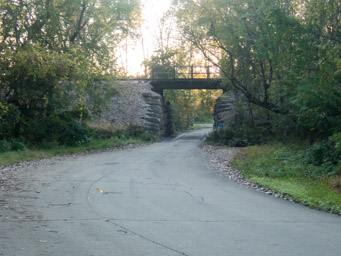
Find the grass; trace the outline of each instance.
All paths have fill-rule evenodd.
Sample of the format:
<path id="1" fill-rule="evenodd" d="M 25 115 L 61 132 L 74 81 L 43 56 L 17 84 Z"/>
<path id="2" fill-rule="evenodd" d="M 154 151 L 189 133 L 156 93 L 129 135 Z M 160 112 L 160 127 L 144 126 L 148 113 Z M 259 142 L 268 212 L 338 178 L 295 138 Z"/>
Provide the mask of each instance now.
<path id="1" fill-rule="evenodd" d="M 137 144 L 145 142 L 141 139 L 135 138 L 120 139 L 115 137 L 110 139 L 96 139 L 92 140 L 87 144 L 74 147 L 59 146 L 55 146 L 47 149 L 36 148 L 27 149 L 24 151 L 11 151 L 3 153 L 0 153 L 0 166 L 6 166 L 14 163 L 40 159 L 63 155 L 69 155 L 83 152 L 91 150 L 95 150 L 108 148 L 112 148 L 124 145 L 131 144 Z"/>
<path id="2" fill-rule="evenodd" d="M 252 176 L 248 179 L 255 183 L 261 184 L 264 186 L 280 193 L 288 196 L 294 200 L 310 207 L 326 211 L 330 211 L 334 213 L 341 214 L 341 195 L 334 190 L 330 188 L 329 184 L 324 180 L 311 179 L 303 178 L 294 178 L 288 177 L 276 178 L 262 177 Z"/>
<path id="3" fill-rule="evenodd" d="M 276 191 L 289 197 L 296 201 L 313 208 L 336 213 L 341 215 L 341 201 L 340 184 L 341 180 L 340 176 L 330 176 L 326 175 L 326 171 L 331 166 L 315 166 L 310 164 L 304 163 L 301 158 L 305 145 L 298 145 L 271 144 L 269 145 L 255 146 L 245 147 L 242 151 L 232 162 L 233 167 L 239 170 L 252 182 L 260 184 L 272 190 Z"/>

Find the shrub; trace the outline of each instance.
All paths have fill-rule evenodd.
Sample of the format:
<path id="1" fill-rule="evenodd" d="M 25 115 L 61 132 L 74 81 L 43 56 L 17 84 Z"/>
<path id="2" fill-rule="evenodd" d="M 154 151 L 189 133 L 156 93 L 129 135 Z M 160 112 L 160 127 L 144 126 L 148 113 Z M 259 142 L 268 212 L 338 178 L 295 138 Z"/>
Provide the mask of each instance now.
<path id="1" fill-rule="evenodd" d="M 71 112 L 70 110 L 70 114 L 75 120 L 79 120 L 80 119 L 84 121 L 86 120 L 90 120 L 91 118 L 91 114 L 86 106 L 83 104 L 77 103 L 79 104 L 77 104 L 73 106 Z"/>
<path id="2" fill-rule="evenodd" d="M 19 139 L 12 139 L 9 141 L 5 139 L 1 140 L 0 141 L 0 153 L 2 153 L 10 151 L 24 151 L 26 148 L 25 144 L 23 142 L 22 138 L 17 138 Z"/>
<path id="3" fill-rule="evenodd" d="M 5 139 L 1 140 L 0 141 L 0 153 L 3 153 L 11 150 L 11 143 Z"/>
<path id="4" fill-rule="evenodd" d="M 218 143 L 219 145 L 219 137 L 217 132 L 213 132 L 209 133 L 206 137 L 206 141 L 209 143 L 213 144 L 217 144 Z"/>
<path id="5" fill-rule="evenodd" d="M 25 137 L 28 141 L 35 145 L 42 146 L 47 148 L 51 148 L 57 142 L 62 145 L 73 146 L 80 145 L 89 142 L 92 135 L 92 131 L 89 127 L 84 124 L 81 124 L 76 121 L 71 112 L 64 112 L 59 114 L 52 114 L 43 118 L 40 120 L 30 120 L 25 123 L 24 131 Z"/>
<path id="6" fill-rule="evenodd" d="M 12 139 L 11 142 L 11 150 L 16 151 L 25 151 L 26 147 L 22 140 L 20 139 Z"/>
<path id="7" fill-rule="evenodd" d="M 330 140 L 326 141 L 318 142 L 312 145 L 304 151 L 303 155 L 303 159 L 306 163 L 315 165 L 316 166 L 320 166 L 324 164 L 330 164 L 334 165 L 337 164 L 340 159 L 340 153 L 337 152 L 335 148 L 335 144 L 333 141 Z"/>
<path id="8" fill-rule="evenodd" d="M 97 139 L 109 139 L 113 137 L 116 137 L 118 135 L 117 130 L 111 129 L 98 128 L 94 129 L 94 137 Z"/>
<path id="9" fill-rule="evenodd" d="M 57 148 L 59 145 L 58 141 L 52 141 L 44 140 L 40 143 L 39 147 L 43 149 L 50 149 Z"/>
<path id="10" fill-rule="evenodd" d="M 20 112 L 18 108 L 12 104 L 8 104 L 8 105 L 3 102 L 0 101 L 0 139 L 9 138 L 14 137 L 15 135 L 16 125 L 19 121 L 20 116 Z"/>
<path id="11" fill-rule="evenodd" d="M 302 155 L 302 162 L 306 164 L 310 164 L 316 167 L 311 169 L 314 171 L 310 171 L 309 175 L 318 176 L 327 176 L 336 175 L 341 173 L 341 153 L 339 149 L 339 140 L 340 138 L 338 134 L 332 136 L 327 140 L 315 143 L 307 148 L 307 149 L 303 151 Z"/>
<path id="12" fill-rule="evenodd" d="M 341 132 L 333 134 L 330 138 L 329 136 L 329 141 L 331 141 L 334 145 L 334 149 L 339 156 L 341 155 Z"/>
<path id="13" fill-rule="evenodd" d="M 220 144 L 238 147 L 243 147 L 245 146 L 258 144 L 262 143 L 264 139 L 262 135 L 261 129 L 248 127 L 247 125 L 239 125 L 231 124 L 218 132 L 215 132 L 207 137 L 207 141 Z"/>
<path id="14" fill-rule="evenodd" d="M 142 127 L 137 125 L 129 125 L 127 128 L 128 135 L 132 137 L 139 137 L 146 132 L 145 128 Z"/>
<path id="15" fill-rule="evenodd" d="M 85 144 L 90 142 L 93 133 L 91 128 L 83 124 L 80 124 L 75 121 L 71 122 L 69 122 L 67 126 L 63 128 L 60 135 L 59 140 L 58 140 L 60 144 L 70 146 L 75 146 Z"/>
<path id="16" fill-rule="evenodd" d="M 144 141 L 149 142 L 153 142 L 157 141 L 157 137 L 149 132 L 147 131 L 146 131 L 142 133 L 139 138 L 143 140 Z"/>
<path id="17" fill-rule="evenodd" d="M 12 145 L 11 150 L 18 151 L 25 151 L 26 147 L 24 143 L 20 141 L 16 140 L 12 140 Z"/>

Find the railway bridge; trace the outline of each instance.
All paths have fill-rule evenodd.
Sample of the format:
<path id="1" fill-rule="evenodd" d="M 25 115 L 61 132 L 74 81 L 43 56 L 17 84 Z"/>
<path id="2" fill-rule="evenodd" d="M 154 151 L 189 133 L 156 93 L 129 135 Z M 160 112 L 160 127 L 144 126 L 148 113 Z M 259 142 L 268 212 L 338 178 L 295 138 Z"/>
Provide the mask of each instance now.
<path id="1" fill-rule="evenodd" d="M 191 66 L 181 67 L 176 67 L 166 69 L 162 67 L 153 68 L 151 74 L 150 83 L 153 87 L 154 91 L 162 95 L 164 90 L 168 89 L 172 90 L 185 89 L 223 89 L 221 85 L 222 80 L 221 79 L 218 72 L 214 70 L 212 66 L 195 66 Z"/>

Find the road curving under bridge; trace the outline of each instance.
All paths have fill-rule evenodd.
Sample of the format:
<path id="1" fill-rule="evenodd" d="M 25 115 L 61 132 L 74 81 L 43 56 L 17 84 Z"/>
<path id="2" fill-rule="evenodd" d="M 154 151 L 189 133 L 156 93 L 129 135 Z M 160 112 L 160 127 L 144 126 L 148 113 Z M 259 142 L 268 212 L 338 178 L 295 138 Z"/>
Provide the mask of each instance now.
<path id="1" fill-rule="evenodd" d="M 0 255 L 30 256 L 37 255 L 128 255 L 189 255 L 193 256 L 224 255 L 339 255 L 341 248 L 341 217 L 310 209 L 297 204 L 265 195 L 230 180 L 213 169 L 198 146 L 208 129 L 185 133 L 180 137 L 133 149 L 68 158 L 61 161 L 53 161 L 46 165 L 38 165 L 18 171 L 12 184 L 7 190 L 1 190 L 0 211 Z"/>

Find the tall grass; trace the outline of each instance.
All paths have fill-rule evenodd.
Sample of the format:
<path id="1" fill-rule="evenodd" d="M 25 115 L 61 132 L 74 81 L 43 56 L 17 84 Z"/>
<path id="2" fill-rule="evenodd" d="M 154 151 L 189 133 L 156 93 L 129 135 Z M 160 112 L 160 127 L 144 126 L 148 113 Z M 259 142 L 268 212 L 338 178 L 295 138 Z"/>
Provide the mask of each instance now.
<path id="1" fill-rule="evenodd" d="M 277 143 L 258 146 L 250 146 L 243 149 L 242 151 L 231 163 L 233 167 L 241 171 L 245 177 L 251 181 L 262 185 L 273 190 L 289 196 L 294 200 L 302 203 L 311 207 L 333 212 L 341 215 L 341 179 L 339 175 L 339 165 L 322 164 L 318 166 L 308 163 L 304 158 L 307 152 L 306 145 L 284 144 Z"/>

